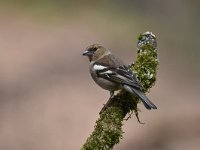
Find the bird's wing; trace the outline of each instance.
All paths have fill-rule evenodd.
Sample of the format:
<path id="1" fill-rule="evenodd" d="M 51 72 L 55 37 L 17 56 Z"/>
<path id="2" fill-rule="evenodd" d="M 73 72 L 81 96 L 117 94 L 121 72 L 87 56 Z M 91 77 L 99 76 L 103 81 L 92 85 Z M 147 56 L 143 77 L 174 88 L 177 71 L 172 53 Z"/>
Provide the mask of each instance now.
<path id="1" fill-rule="evenodd" d="M 125 65 L 116 67 L 117 66 L 111 67 L 110 65 L 101 63 L 102 64 L 95 63 L 94 65 L 95 71 L 96 69 L 97 76 L 108 80 L 114 82 L 121 84 L 124 84 L 141 89 L 142 89 L 142 87 L 139 83 L 136 77 L 128 67 L 126 66 Z"/>

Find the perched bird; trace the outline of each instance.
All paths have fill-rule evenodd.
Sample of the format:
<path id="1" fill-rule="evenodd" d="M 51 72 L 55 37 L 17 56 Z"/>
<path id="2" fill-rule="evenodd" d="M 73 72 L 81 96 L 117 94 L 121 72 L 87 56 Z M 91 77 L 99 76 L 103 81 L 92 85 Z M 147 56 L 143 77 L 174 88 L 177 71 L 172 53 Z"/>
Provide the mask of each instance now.
<path id="1" fill-rule="evenodd" d="M 133 94 L 137 95 L 147 109 L 157 109 L 157 108 L 147 97 L 142 91 L 142 87 L 135 75 L 123 62 L 122 60 L 112 54 L 109 50 L 98 44 L 94 44 L 88 47 L 87 47 L 83 54 L 84 56 L 88 56 L 90 63 L 89 67 L 91 75 L 94 81 L 102 88 L 111 92 L 110 93 L 111 98 L 113 97 L 114 93 L 114 91 L 116 91 L 120 89 L 124 89 L 129 92 Z"/>

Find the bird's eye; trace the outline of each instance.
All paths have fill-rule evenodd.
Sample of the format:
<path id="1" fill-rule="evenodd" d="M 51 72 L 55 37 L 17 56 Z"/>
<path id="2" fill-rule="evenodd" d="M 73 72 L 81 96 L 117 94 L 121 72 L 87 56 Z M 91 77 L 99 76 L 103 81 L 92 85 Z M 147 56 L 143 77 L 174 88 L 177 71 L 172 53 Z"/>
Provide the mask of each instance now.
<path id="1" fill-rule="evenodd" d="M 93 47 L 93 51 L 96 51 L 97 50 L 96 46 L 94 49 Z"/>

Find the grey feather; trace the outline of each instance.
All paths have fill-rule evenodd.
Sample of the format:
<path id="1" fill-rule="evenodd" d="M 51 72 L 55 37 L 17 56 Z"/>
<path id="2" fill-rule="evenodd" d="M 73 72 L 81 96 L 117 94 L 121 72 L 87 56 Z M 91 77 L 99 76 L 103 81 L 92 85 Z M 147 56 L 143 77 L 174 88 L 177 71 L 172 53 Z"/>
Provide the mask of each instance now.
<path id="1" fill-rule="evenodd" d="M 147 109 L 157 109 L 157 108 L 148 98 L 143 92 L 139 89 L 134 88 L 127 85 L 122 86 L 124 87 L 124 89 L 131 93 L 133 93 L 137 95 L 143 103 L 144 105 Z"/>

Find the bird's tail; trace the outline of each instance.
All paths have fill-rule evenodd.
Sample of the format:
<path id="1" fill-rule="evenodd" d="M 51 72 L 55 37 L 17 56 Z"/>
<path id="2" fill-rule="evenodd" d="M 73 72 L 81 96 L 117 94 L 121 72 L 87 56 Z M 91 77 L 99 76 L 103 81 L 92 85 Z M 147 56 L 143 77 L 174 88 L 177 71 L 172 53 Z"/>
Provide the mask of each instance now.
<path id="1" fill-rule="evenodd" d="M 146 108 L 150 110 L 151 109 L 157 109 L 157 108 L 148 98 L 140 89 L 133 88 L 127 85 L 124 85 L 124 89 L 131 93 L 133 93 L 137 95 L 141 100 Z"/>

